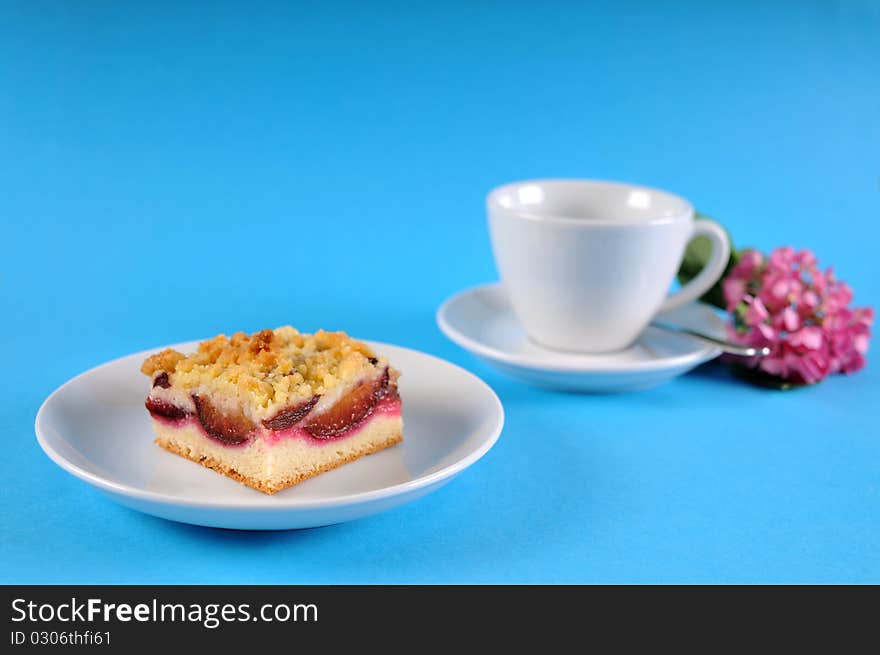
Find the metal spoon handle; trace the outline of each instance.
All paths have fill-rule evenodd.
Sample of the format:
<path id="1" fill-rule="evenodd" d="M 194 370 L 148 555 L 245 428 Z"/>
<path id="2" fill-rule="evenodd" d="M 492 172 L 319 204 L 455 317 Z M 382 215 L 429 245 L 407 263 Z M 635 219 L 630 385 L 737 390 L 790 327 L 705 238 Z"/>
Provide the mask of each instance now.
<path id="1" fill-rule="evenodd" d="M 770 348 L 766 347 L 754 347 L 741 345 L 700 332 L 691 329 L 683 326 L 670 324 L 662 322 L 654 321 L 650 324 L 654 327 L 668 331 L 687 335 L 717 346 L 727 353 L 749 357 L 758 356 L 765 356 L 770 354 Z"/>

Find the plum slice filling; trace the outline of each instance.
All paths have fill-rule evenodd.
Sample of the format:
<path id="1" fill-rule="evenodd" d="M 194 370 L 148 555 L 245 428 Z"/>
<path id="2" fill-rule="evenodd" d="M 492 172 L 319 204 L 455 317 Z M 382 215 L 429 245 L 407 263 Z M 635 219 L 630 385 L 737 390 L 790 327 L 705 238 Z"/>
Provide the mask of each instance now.
<path id="1" fill-rule="evenodd" d="M 148 395 L 145 405 L 152 416 L 156 416 L 175 421 L 183 419 L 190 415 L 189 411 L 174 404 Z"/>
<path id="2" fill-rule="evenodd" d="M 232 445 L 237 445 L 247 441 L 256 426 L 253 422 L 241 413 L 226 413 L 221 411 L 208 400 L 193 393 L 192 398 L 196 408 L 196 413 L 206 433 L 215 439 L 225 444 Z"/>
<path id="3" fill-rule="evenodd" d="M 153 387 L 170 388 L 171 384 L 170 385 L 169 377 L 167 372 L 161 372 L 155 379 L 153 383 Z"/>
<path id="4" fill-rule="evenodd" d="M 381 377 L 369 382 L 362 382 L 344 396 L 333 406 L 326 411 L 307 421 L 302 425 L 304 430 L 317 439 L 328 439 L 339 436 L 356 426 L 370 415 L 379 401 L 393 392 L 389 387 L 389 375 L 387 367 Z"/>
<path id="5" fill-rule="evenodd" d="M 284 409 L 271 418 L 261 421 L 265 427 L 272 430 L 282 430 L 293 426 L 301 421 L 313 408 L 320 398 L 320 395 L 314 395 L 310 399 Z"/>
<path id="6" fill-rule="evenodd" d="M 361 382 L 341 398 L 334 406 L 314 417 L 308 416 L 319 400 L 319 395 L 282 410 L 274 416 L 261 422 L 266 429 L 278 431 L 298 426 L 315 439 L 326 440 L 341 436 L 369 417 L 377 405 L 386 398 L 399 398 L 396 385 L 391 384 L 387 367 L 378 379 Z M 192 394 L 196 416 L 207 435 L 226 445 L 239 445 L 249 440 L 258 426 L 241 412 L 230 413 L 222 411 L 206 398 Z M 173 420 L 179 420 L 191 416 L 191 412 L 172 403 L 150 396 L 145 403 L 152 416 Z"/>

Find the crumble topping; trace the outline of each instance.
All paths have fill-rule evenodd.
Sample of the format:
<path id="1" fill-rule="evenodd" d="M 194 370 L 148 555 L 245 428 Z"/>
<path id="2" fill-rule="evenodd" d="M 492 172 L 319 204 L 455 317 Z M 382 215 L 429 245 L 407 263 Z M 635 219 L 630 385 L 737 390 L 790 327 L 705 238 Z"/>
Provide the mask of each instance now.
<path id="1" fill-rule="evenodd" d="M 146 359 L 140 370 L 151 378 L 165 373 L 174 387 L 190 392 L 205 390 L 238 399 L 242 406 L 269 410 L 312 398 L 316 395 L 324 395 L 376 370 L 375 366 L 387 364 L 383 358 L 378 358 L 366 344 L 348 337 L 344 332 L 328 332 L 321 330 L 312 335 L 299 333 L 294 327 L 285 326 L 270 330 L 263 330 L 250 335 L 238 331 L 229 338 L 222 334 L 200 343 L 196 352 L 188 356 L 169 348 Z"/>

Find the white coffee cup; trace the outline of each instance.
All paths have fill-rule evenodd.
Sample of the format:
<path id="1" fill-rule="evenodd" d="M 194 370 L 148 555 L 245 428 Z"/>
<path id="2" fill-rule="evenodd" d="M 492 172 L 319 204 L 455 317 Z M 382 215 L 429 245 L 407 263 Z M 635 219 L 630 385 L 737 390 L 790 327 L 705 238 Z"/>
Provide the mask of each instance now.
<path id="1" fill-rule="evenodd" d="M 541 345 L 559 350 L 596 353 L 624 349 L 638 337 L 655 315 L 696 300 L 720 279 L 729 257 L 729 244 L 725 231 L 711 220 L 694 220 L 694 209 L 688 201 L 665 191 L 629 184 L 592 180 L 560 179 L 523 181 L 498 187 L 488 194 L 487 204 L 490 232 L 496 264 L 514 310 L 530 338 Z M 703 234 L 712 241 L 711 257 L 702 272 L 678 291 L 667 296 L 689 240 Z"/>

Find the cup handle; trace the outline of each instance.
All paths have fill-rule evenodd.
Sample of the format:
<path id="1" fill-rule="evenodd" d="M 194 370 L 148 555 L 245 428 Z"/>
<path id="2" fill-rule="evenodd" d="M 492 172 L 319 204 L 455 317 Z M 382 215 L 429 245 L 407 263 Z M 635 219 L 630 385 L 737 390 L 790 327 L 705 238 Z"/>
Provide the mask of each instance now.
<path id="1" fill-rule="evenodd" d="M 676 292 L 669 295 L 659 309 L 658 314 L 680 307 L 697 299 L 712 287 L 721 277 L 729 260 L 730 250 L 729 240 L 725 231 L 720 225 L 709 219 L 694 220 L 690 240 L 697 236 L 704 235 L 710 239 L 712 246 L 710 259 L 699 274 Z"/>

